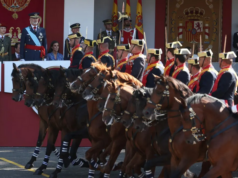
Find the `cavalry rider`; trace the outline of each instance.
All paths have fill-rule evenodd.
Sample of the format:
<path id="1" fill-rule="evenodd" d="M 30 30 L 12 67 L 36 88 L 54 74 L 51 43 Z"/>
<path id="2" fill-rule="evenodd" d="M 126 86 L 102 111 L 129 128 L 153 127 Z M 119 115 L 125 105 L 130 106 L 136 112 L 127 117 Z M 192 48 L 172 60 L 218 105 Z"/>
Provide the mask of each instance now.
<path id="1" fill-rule="evenodd" d="M 109 43 L 113 40 L 110 37 L 106 36 L 101 39 L 98 39 L 97 41 L 98 47 L 100 54 L 98 57 L 98 61 L 103 63 L 107 65 L 107 67 L 111 67 L 113 70 L 115 67 L 115 61 L 114 57 L 110 54 L 109 53 Z"/>
<path id="2" fill-rule="evenodd" d="M 140 81 L 142 81 L 143 75 L 145 68 L 145 57 L 142 53 L 145 42 L 143 39 L 133 39 L 132 41 L 131 39 L 130 53 L 132 53 L 132 56 L 130 56 L 126 65 L 126 71 L 129 75 L 130 74 Z"/>
<path id="3" fill-rule="evenodd" d="M 83 44 L 82 45 L 82 50 L 85 54 L 84 56 L 81 60 L 79 65 L 79 69 L 85 69 L 90 68 L 92 62 L 96 62 L 97 61 L 95 57 L 93 55 L 94 46 L 98 44 L 97 43 L 96 40 L 85 39 Z"/>
<path id="4" fill-rule="evenodd" d="M 164 71 L 165 76 L 172 76 L 172 75 L 174 71 L 175 66 L 174 65 L 175 56 L 174 55 L 174 50 L 177 48 L 182 47 L 182 44 L 178 41 L 174 41 L 176 42 L 168 43 L 166 44 L 167 52 L 167 56 L 168 60 L 167 60 Z"/>
<path id="5" fill-rule="evenodd" d="M 197 92 L 196 91 L 196 87 L 198 83 L 199 75 L 201 71 L 201 69 L 199 65 L 199 57 L 197 55 L 193 55 L 192 58 L 188 59 L 188 67 L 189 71 L 192 76 L 188 85 L 188 86 L 193 93 Z"/>
<path id="6" fill-rule="evenodd" d="M 130 44 L 125 44 L 127 45 L 121 44 L 123 45 L 118 45 L 117 48 L 117 55 L 118 61 L 117 68 L 115 68 L 119 71 L 124 72 L 126 71 L 126 64 L 128 60 L 128 55 L 130 51 Z"/>
<path id="7" fill-rule="evenodd" d="M 39 13 L 31 13 L 30 15 L 29 13 L 30 19 L 30 23 L 31 25 L 27 27 L 22 30 L 21 40 L 20 49 L 20 61 L 40 61 L 45 59 L 47 48 L 47 44 L 46 33 L 45 29 L 38 26 L 39 20 L 40 18 Z"/>
<path id="8" fill-rule="evenodd" d="M 191 54 L 189 50 L 186 48 L 183 48 L 179 49 L 175 49 L 174 52 L 175 56 L 175 60 L 174 62 L 176 66 L 172 75 L 172 77 L 180 81 L 186 85 L 188 84 L 190 80 L 190 76 L 188 68 L 187 68 L 185 63 L 186 61 L 186 55 Z"/>
<path id="9" fill-rule="evenodd" d="M 145 87 L 153 88 L 155 87 L 154 76 L 154 75 L 161 76 L 164 72 L 164 67 L 160 62 L 161 59 L 162 49 L 148 49 L 147 60 L 148 65 L 144 73 L 142 82 Z"/>
<path id="10" fill-rule="evenodd" d="M 68 68 L 74 68 L 78 69 L 79 68 L 79 64 L 84 55 L 83 51 L 82 53 L 82 48 L 80 46 L 80 42 L 81 34 L 79 33 L 75 34 L 72 34 L 68 35 L 70 47 L 72 47 L 72 51 L 70 61 L 70 67 Z"/>
<path id="11" fill-rule="evenodd" d="M 232 64 L 233 58 L 236 58 L 236 54 L 232 51 L 230 52 L 224 53 L 220 53 L 219 56 L 219 62 L 221 70 L 220 71 L 218 75 L 212 90 L 211 94 L 212 96 L 222 100 L 225 100 L 225 104 L 230 107 L 232 107 L 234 104 L 234 95 L 236 91 L 237 85 L 237 77 L 236 73 L 232 67 Z"/>
<path id="12" fill-rule="evenodd" d="M 198 83 L 196 87 L 196 93 L 199 93 L 210 94 L 214 85 L 215 81 L 217 77 L 218 72 L 216 71 L 212 65 L 212 60 L 213 52 L 210 50 L 206 50 L 208 51 L 204 51 L 198 52 L 199 60 L 199 64 L 202 69 L 200 74 L 199 77 Z"/>

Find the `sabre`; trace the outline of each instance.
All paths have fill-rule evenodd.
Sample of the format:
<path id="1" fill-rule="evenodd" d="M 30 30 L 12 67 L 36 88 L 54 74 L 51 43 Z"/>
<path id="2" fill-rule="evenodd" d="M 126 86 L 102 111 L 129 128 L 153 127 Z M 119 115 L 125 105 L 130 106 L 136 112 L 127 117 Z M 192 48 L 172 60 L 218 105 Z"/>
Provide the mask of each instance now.
<path id="1" fill-rule="evenodd" d="M 167 37 L 167 27 L 165 27 L 165 46 L 168 42 Z"/>
<path id="2" fill-rule="evenodd" d="M 136 33 L 136 28 L 134 28 L 133 37 L 133 39 L 135 39 Z"/>
<path id="3" fill-rule="evenodd" d="M 70 33 L 70 21 L 69 23 L 69 35 Z"/>
<path id="4" fill-rule="evenodd" d="M 146 57 L 148 52 L 147 47 L 146 34 L 144 31 L 144 37 L 145 43 L 146 53 Z"/>
<path id="5" fill-rule="evenodd" d="M 88 29 L 88 27 L 86 27 L 86 34 L 85 38 L 87 39 Z"/>
<path id="6" fill-rule="evenodd" d="M 102 29 L 100 29 L 99 39 L 101 39 L 101 35 Z"/>
<path id="7" fill-rule="evenodd" d="M 227 35 L 225 35 L 224 45 L 223 52 L 224 54 L 226 50 L 227 37 Z"/>
<path id="8" fill-rule="evenodd" d="M 123 33 L 124 25 L 124 19 L 122 19 L 122 31 L 121 29 L 122 32 L 121 37 L 123 37 Z M 122 8 L 122 14 L 124 14 L 124 3 L 123 1 Z"/>
<path id="9" fill-rule="evenodd" d="M 201 51 L 202 48 L 202 36 L 200 34 L 200 53 L 202 50 Z"/>

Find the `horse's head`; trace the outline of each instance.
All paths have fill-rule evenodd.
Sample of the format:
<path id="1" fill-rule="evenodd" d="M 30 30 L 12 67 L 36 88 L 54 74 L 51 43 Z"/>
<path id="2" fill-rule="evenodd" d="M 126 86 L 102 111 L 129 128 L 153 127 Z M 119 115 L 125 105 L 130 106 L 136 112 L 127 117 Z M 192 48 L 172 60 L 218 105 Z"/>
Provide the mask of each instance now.
<path id="1" fill-rule="evenodd" d="M 35 95 L 37 91 L 38 85 L 38 81 L 39 79 L 34 75 L 34 71 L 31 69 L 27 69 L 26 82 L 25 84 L 26 86 L 25 100 L 25 104 L 26 106 L 31 107 L 35 105 Z"/>
<path id="2" fill-rule="evenodd" d="M 110 92 L 108 96 L 105 104 L 102 118 L 103 122 L 107 125 L 112 125 L 115 120 L 117 120 L 119 121 L 123 113 L 126 108 L 128 103 L 131 98 L 133 92 L 133 88 L 131 86 L 125 85 L 116 80 L 115 83 L 113 80 L 112 85 L 112 86 L 109 90 Z"/>
<path id="3" fill-rule="evenodd" d="M 12 83 L 13 87 L 12 91 L 13 91 L 12 95 L 12 99 L 17 102 L 22 100 L 23 99 L 23 95 L 26 88 L 24 79 L 22 73 L 21 69 L 17 67 L 15 63 L 13 63 L 13 70 L 11 75 L 12 77 Z"/>
<path id="4" fill-rule="evenodd" d="M 94 78 L 94 80 L 89 84 L 88 85 L 82 94 L 83 98 L 87 100 L 89 100 L 96 97 L 102 93 L 103 87 L 105 84 L 106 86 L 106 80 L 110 80 L 112 77 L 112 71 L 110 70 L 101 70 Z"/>

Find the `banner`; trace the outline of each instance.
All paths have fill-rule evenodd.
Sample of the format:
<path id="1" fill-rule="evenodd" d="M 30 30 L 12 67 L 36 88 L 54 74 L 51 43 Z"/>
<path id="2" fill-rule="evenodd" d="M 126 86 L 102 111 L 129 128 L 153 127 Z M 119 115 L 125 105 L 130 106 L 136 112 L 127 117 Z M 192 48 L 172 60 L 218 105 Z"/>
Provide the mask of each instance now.
<path id="1" fill-rule="evenodd" d="M 130 0 L 126 0 L 126 7 L 125 14 L 129 16 L 131 20 L 131 13 Z"/>
<path id="2" fill-rule="evenodd" d="M 137 11 L 136 20 L 136 24 L 135 26 L 137 34 L 136 33 L 136 38 L 139 39 L 143 39 L 144 37 L 143 32 L 144 34 L 143 27 L 143 21 L 142 6 L 142 0 L 138 0 L 137 5 Z"/>
<path id="3" fill-rule="evenodd" d="M 112 30 L 115 31 L 113 32 L 118 31 L 118 4 L 117 0 L 114 0 L 113 6 L 112 17 Z"/>
<path id="4" fill-rule="evenodd" d="M 39 12 L 40 17 L 40 22 L 39 26 L 43 28 L 44 19 L 43 14 L 44 16 L 44 1 L 46 0 L 0 0 L 0 15 L 1 19 L 0 22 L 7 25 L 7 30 L 6 35 L 10 37 L 12 39 L 11 44 L 13 47 L 15 43 L 20 41 L 22 29 L 30 25 L 29 18 L 29 13 L 35 12 Z"/>

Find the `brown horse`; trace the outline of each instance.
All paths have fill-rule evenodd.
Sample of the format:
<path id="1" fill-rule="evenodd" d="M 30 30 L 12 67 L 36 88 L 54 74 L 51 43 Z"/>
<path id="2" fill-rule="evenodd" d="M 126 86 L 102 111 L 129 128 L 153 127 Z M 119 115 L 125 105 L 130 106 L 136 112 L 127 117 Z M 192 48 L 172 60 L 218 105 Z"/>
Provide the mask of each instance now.
<path id="1" fill-rule="evenodd" d="M 201 142 L 206 136 L 207 140 L 206 141 L 208 149 L 207 155 L 213 167 L 203 178 L 217 178 L 219 175 L 223 178 L 232 178 L 232 171 L 236 171 L 238 167 L 237 154 L 238 146 L 236 138 L 238 133 L 238 125 L 237 116 L 232 115 L 230 110 L 226 108 L 224 104 L 217 99 L 207 95 L 198 94 L 185 99 L 187 100 L 181 99 L 182 106 L 181 110 L 183 117 L 183 125 L 186 138 L 188 143 L 197 144 Z"/>
<path id="2" fill-rule="evenodd" d="M 181 132 L 183 128 L 182 125 L 182 120 L 179 108 L 182 106 L 175 98 L 179 98 L 181 97 L 185 99 L 192 95 L 192 93 L 187 86 L 171 77 L 163 77 L 165 76 L 159 77 L 155 76 L 156 87 L 153 91 L 153 93 L 147 103 L 147 105 L 143 111 L 144 115 L 147 119 L 151 119 L 154 111 L 159 112 L 159 110 L 167 110 L 167 119 L 171 134 L 171 137 L 169 141 L 169 149 L 172 155 L 171 160 L 171 167 L 172 171 L 170 177 L 180 177 L 193 163 L 198 162 L 205 161 L 207 148 L 206 147 L 206 142 L 201 142 L 195 145 L 192 145 L 187 143 L 183 132 Z M 210 162 L 203 162 L 202 170 L 199 177 L 202 177 L 208 171 L 210 166 Z"/>

